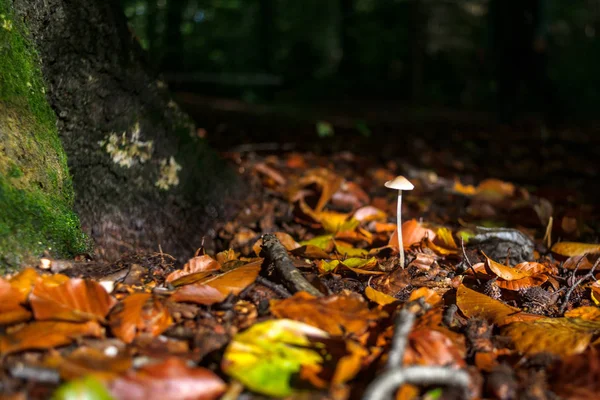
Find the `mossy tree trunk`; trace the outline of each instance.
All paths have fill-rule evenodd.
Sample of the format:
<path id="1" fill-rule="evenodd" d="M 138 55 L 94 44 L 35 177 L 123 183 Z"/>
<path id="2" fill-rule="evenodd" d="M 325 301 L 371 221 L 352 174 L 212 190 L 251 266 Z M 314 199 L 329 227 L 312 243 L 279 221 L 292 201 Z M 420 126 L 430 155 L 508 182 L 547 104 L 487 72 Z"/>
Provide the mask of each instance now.
<path id="1" fill-rule="evenodd" d="M 11 266 L 30 261 L 46 249 L 59 256 L 68 256 L 84 250 L 86 244 L 71 206 L 79 217 L 82 229 L 95 244 L 96 256 L 111 260 L 129 251 L 164 251 L 183 258 L 190 256 L 205 236 L 210 238 L 215 221 L 223 217 L 237 185 L 234 176 L 195 134 L 194 126 L 170 99 L 163 84 L 149 73 L 142 62 L 143 56 L 135 38 L 128 29 L 117 0 L 0 0 L 0 191 L 0 264 Z"/>

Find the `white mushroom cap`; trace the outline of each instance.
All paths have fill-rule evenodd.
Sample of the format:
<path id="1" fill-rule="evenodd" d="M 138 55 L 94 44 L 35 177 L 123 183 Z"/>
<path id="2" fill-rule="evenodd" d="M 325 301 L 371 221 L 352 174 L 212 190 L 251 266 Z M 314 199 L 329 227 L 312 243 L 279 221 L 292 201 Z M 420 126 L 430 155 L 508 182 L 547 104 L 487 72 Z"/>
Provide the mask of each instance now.
<path id="1" fill-rule="evenodd" d="M 385 185 L 388 188 L 400 190 L 412 190 L 414 189 L 414 185 L 403 176 L 399 175 L 401 176 L 398 176 L 392 180 L 386 182 Z"/>

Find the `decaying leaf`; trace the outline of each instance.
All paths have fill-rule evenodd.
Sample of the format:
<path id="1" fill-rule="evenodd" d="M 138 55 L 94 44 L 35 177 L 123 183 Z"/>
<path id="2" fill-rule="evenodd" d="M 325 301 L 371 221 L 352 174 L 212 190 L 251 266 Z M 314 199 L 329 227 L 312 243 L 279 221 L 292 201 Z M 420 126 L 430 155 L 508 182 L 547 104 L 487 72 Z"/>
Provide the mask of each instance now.
<path id="1" fill-rule="evenodd" d="M 19 329 L 0 336 L 0 354 L 4 355 L 25 350 L 34 349 L 48 349 L 59 346 L 69 344 L 78 338 L 86 336 L 99 337 L 103 335 L 103 330 L 99 324 L 95 321 L 89 321 L 84 323 L 45 321 L 37 321 L 26 325 Z"/>
<path id="2" fill-rule="evenodd" d="M 158 400 L 171 399 L 194 400 L 206 400 L 217 399 L 226 390 L 226 385 L 218 376 L 208 369 L 200 367 L 189 367 L 184 360 L 172 357 L 157 364 L 148 365 L 114 380 L 110 384 L 110 392 L 116 398 L 124 400 Z"/>
<path id="3" fill-rule="evenodd" d="M 351 335 L 360 336 L 377 320 L 387 314 L 378 310 L 369 310 L 368 305 L 361 296 L 354 292 L 316 298 L 305 292 L 298 292 L 291 298 L 271 301 L 271 311 L 277 318 L 288 318 L 303 322 L 319 328 L 334 336 Z"/>
<path id="4" fill-rule="evenodd" d="M 59 285 L 52 285 L 42 280 L 38 280 L 33 289 L 30 296 L 30 301 L 36 320 L 57 320 L 79 322 L 92 320 L 103 321 L 111 308 L 117 301 L 108 294 L 102 285 L 95 281 L 79 279 L 71 279 Z"/>
<path id="5" fill-rule="evenodd" d="M 227 348 L 223 357 L 222 368 L 228 375 L 238 380 L 251 390 L 262 394 L 281 397 L 291 395 L 293 391 L 290 381 L 291 376 L 299 372 L 302 367 L 318 368 L 323 360 L 317 348 L 311 346 L 311 338 L 326 338 L 330 336 L 325 332 L 308 324 L 287 319 L 278 319 L 255 324 L 247 330 L 236 335 Z"/>
<path id="6" fill-rule="evenodd" d="M 168 311 L 160 299 L 148 293 L 134 293 L 122 301 L 110 314 L 110 324 L 113 334 L 122 340 L 126 343 L 131 343 L 135 337 L 143 333 L 149 334 L 153 336 L 157 336 L 167 329 L 172 323 L 172 319 Z"/>
<path id="7" fill-rule="evenodd" d="M 177 280 L 188 275 L 197 273 L 210 272 L 219 270 L 221 266 L 217 261 L 208 255 L 204 255 L 196 256 L 189 260 L 184 266 L 182 270 L 175 271 L 167 276 L 166 281 L 168 282 L 172 282 Z"/>

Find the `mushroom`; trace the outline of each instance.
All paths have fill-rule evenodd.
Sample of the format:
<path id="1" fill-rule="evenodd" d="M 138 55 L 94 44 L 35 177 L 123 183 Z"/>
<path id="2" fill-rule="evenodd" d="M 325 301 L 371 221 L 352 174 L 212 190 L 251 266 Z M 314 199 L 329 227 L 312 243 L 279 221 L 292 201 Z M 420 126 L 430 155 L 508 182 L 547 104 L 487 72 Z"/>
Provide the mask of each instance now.
<path id="1" fill-rule="evenodd" d="M 404 267 L 404 252 L 402 236 L 402 232 L 401 225 L 402 227 L 401 214 L 402 208 L 401 204 L 402 200 L 402 190 L 410 190 L 414 189 L 414 185 L 403 176 L 398 176 L 392 180 L 386 182 L 385 185 L 388 188 L 394 189 L 398 190 L 397 213 L 397 232 L 399 248 L 400 258 L 400 264 L 403 269 Z"/>

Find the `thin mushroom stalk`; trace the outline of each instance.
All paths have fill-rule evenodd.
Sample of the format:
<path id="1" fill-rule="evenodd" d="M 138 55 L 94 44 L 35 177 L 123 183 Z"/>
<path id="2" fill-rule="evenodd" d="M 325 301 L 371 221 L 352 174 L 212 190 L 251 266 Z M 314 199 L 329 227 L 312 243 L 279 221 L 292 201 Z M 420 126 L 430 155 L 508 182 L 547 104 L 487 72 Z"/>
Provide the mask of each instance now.
<path id="1" fill-rule="evenodd" d="M 398 176 L 394 179 L 386 182 L 385 186 L 389 188 L 398 190 L 397 211 L 397 232 L 399 249 L 400 261 L 400 266 L 404 268 L 405 259 L 402 234 L 402 222 L 401 218 L 402 208 L 402 190 L 410 190 L 414 189 L 414 185 L 403 176 Z"/>

